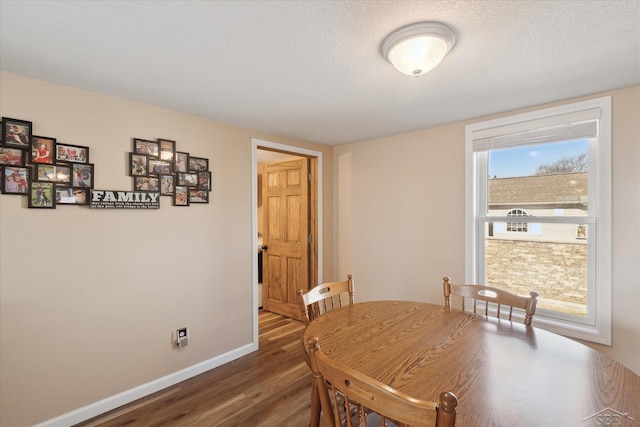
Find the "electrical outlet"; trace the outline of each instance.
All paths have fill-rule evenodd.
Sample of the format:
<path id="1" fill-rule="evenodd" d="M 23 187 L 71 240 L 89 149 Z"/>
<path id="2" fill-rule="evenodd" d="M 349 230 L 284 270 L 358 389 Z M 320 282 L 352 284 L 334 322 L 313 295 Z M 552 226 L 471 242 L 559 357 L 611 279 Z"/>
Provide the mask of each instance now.
<path id="1" fill-rule="evenodd" d="M 188 334 L 188 330 L 185 326 L 185 328 L 178 329 L 176 332 L 176 344 L 179 348 L 186 347 L 188 344 L 189 335 Z"/>

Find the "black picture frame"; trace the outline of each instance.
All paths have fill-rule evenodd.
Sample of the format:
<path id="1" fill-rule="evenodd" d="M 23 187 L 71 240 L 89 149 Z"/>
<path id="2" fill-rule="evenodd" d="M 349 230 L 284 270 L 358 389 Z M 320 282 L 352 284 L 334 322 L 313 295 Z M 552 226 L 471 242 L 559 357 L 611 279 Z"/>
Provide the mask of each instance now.
<path id="1" fill-rule="evenodd" d="M 32 182 L 29 183 L 28 202 L 28 208 L 36 208 L 55 209 L 56 205 L 55 188 L 55 183 L 51 182 Z"/>
<path id="2" fill-rule="evenodd" d="M 159 158 L 155 158 L 149 157 L 148 162 L 148 176 L 156 176 L 169 174 L 173 174 L 173 163 L 170 161 L 160 160 Z"/>
<path id="3" fill-rule="evenodd" d="M 148 176 L 148 155 L 144 154 L 129 153 L 129 172 L 130 176 Z"/>
<path id="4" fill-rule="evenodd" d="M 32 135 L 31 149 L 29 152 L 29 162 L 32 164 L 54 164 L 54 155 L 56 142 L 56 138 Z"/>
<path id="5" fill-rule="evenodd" d="M 159 143 L 156 141 L 147 140 L 138 138 L 133 138 L 134 147 L 133 152 L 136 154 L 143 154 L 147 155 L 151 158 L 159 158 Z"/>
<path id="6" fill-rule="evenodd" d="M 48 164 L 33 164 L 33 182 L 56 182 L 56 170 L 54 165 Z"/>
<path id="7" fill-rule="evenodd" d="M 1 183 L 0 190 L 2 194 L 27 195 L 29 190 L 30 176 L 30 168 L 23 166 L 1 166 Z"/>
<path id="8" fill-rule="evenodd" d="M 188 172 L 189 170 L 189 160 L 190 156 L 189 153 L 185 152 L 176 152 L 175 154 L 174 171 L 177 172 Z"/>
<path id="9" fill-rule="evenodd" d="M 199 190 L 204 191 L 211 191 L 211 177 L 212 175 L 210 171 L 206 171 L 208 172 L 198 172 L 197 175 L 198 179 L 196 188 Z"/>
<path id="10" fill-rule="evenodd" d="M 189 159 L 189 168 L 188 168 L 190 172 L 201 172 L 208 171 L 209 169 L 209 159 L 205 158 L 190 156 Z"/>
<path id="11" fill-rule="evenodd" d="M 173 203 L 174 206 L 190 206 L 189 193 L 189 187 L 176 185 L 174 188 Z"/>
<path id="12" fill-rule="evenodd" d="M 160 192 L 160 178 L 153 176 L 134 176 L 134 191 Z"/>
<path id="13" fill-rule="evenodd" d="M 71 187 L 72 191 L 72 195 L 74 199 L 74 202 L 69 204 L 82 205 L 88 205 L 89 201 L 90 189 L 83 187 Z"/>
<path id="14" fill-rule="evenodd" d="M 62 143 L 56 141 L 55 148 L 55 163 L 74 163 L 89 164 L 89 147 Z"/>
<path id="15" fill-rule="evenodd" d="M 17 166 L 24 166 L 25 162 L 25 155 L 26 151 L 18 148 L 8 147 L 0 147 L 0 165 Z"/>
<path id="16" fill-rule="evenodd" d="M 68 204 L 70 205 L 77 204 L 74 197 L 72 193 L 73 191 L 73 187 L 61 185 L 55 185 L 55 195 L 56 205 L 64 205 Z"/>
<path id="17" fill-rule="evenodd" d="M 158 141 L 159 147 L 159 158 L 166 161 L 173 162 L 175 158 L 176 146 L 176 141 L 165 139 L 160 139 L 159 137 Z"/>
<path id="18" fill-rule="evenodd" d="M 7 147 L 19 148 L 20 149 L 27 150 L 31 147 L 32 131 L 32 122 L 23 120 L 5 117 L 2 117 L 2 146 Z"/>
<path id="19" fill-rule="evenodd" d="M 209 203 L 209 192 L 205 190 L 200 190 L 194 187 L 189 187 L 189 200 L 190 204 Z"/>
<path id="20" fill-rule="evenodd" d="M 72 169 L 71 165 L 65 165 L 59 164 L 54 166 L 55 168 L 55 182 L 64 185 L 64 184 L 71 185 L 71 179 Z"/>
<path id="21" fill-rule="evenodd" d="M 176 185 L 181 186 L 196 187 L 198 183 L 198 177 L 197 173 L 191 172 L 176 172 Z"/>
<path id="22" fill-rule="evenodd" d="M 166 196 L 173 196 L 174 192 L 175 182 L 175 175 L 160 175 L 160 194 Z"/>
<path id="23" fill-rule="evenodd" d="M 94 164 L 74 163 L 71 166 L 71 182 L 73 187 L 94 188 Z"/>
<path id="24" fill-rule="evenodd" d="M 33 165 L 33 182 L 53 182 L 71 185 L 71 165 L 54 165 L 37 163 Z"/>

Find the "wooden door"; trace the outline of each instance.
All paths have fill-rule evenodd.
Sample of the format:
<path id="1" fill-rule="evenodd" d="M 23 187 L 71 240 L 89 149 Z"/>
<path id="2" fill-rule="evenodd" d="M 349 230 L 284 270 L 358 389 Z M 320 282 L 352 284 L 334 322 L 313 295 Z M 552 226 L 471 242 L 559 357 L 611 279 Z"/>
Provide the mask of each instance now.
<path id="1" fill-rule="evenodd" d="M 309 160 L 305 158 L 266 165 L 263 177 L 263 196 L 264 218 L 263 241 L 267 248 L 263 255 L 263 309 L 289 317 L 301 320 L 296 291 L 300 289 L 307 290 L 309 286 L 309 172 Z"/>

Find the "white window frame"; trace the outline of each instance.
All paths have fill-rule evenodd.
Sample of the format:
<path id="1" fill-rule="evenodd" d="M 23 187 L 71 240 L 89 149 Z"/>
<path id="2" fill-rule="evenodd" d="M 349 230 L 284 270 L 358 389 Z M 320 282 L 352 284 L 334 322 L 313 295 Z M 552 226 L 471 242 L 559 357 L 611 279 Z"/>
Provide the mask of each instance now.
<path id="1" fill-rule="evenodd" d="M 598 136 L 589 143 L 590 168 L 589 179 L 590 196 L 589 205 L 589 217 L 593 218 L 589 226 L 588 257 L 589 270 L 588 277 L 588 315 L 585 323 L 561 316 L 546 315 L 544 310 L 538 309 L 532 325 L 568 336 L 611 346 L 611 129 L 611 96 L 594 99 L 472 124 L 465 126 L 465 279 L 467 283 L 479 283 L 478 279 L 483 268 L 484 244 L 484 222 L 479 221 L 480 215 L 486 215 L 486 182 L 478 177 L 487 175 L 487 156 L 473 150 L 475 145 L 494 139 L 504 146 L 510 146 L 521 137 L 528 139 L 540 128 L 558 128 L 557 136 L 551 136 L 549 140 L 569 139 L 585 130 L 581 128 L 580 120 L 596 120 Z M 580 123 L 573 126 L 564 126 L 571 123 Z M 569 223 L 576 220 L 566 218 Z M 539 218 L 534 218 L 537 223 Z"/>

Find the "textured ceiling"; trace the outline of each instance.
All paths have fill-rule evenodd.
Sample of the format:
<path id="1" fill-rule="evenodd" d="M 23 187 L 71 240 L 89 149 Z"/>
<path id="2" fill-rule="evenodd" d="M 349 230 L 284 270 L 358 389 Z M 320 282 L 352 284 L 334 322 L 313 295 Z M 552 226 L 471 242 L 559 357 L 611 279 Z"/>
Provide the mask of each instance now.
<path id="1" fill-rule="evenodd" d="M 0 67 L 4 70 L 250 128 L 327 144 L 339 144 L 386 136 L 592 93 L 640 84 L 640 0 L 622 1 L 521 0 L 451 1 L 14 1 L 1 0 L 0 5 Z M 401 75 L 380 55 L 380 42 L 392 31 L 407 24 L 429 20 L 445 22 L 457 32 L 457 44 L 437 69 L 418 78 Z"/>

